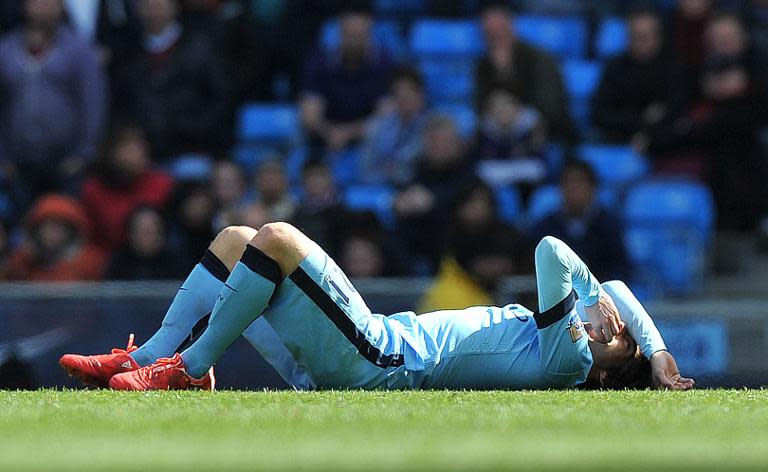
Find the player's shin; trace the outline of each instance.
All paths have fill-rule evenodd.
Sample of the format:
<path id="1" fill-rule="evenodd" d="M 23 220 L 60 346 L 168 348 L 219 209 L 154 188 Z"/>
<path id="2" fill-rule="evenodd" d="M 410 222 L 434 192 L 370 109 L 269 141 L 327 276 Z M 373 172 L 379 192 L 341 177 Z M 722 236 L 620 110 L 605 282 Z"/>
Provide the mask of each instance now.
<path id="1" fill-rule="evenodd" d="M 159 330 L 137 350 L 130 354 L 140 366 L 149 365 L 159 358 L 172 356 L 189 336 L 197 323 L 211 312 L 222 288 L 229 275 L 229 271 L 223 262 L 212 252 L 208 250 L 199 263 L 193 269 L 180 288 L 165 316 Z"/>
<path id="2" fill-rule="evenodd" d="M 281 278 L 280 266 L 274 260 L 253 246 L 249 245 L 227 280 L 213 309 L 208 326 L 200 338 L 188 349 L 181 354 L 187 373 L 196 378 L 202 377 L 223 353 L 266 308 Z"/>

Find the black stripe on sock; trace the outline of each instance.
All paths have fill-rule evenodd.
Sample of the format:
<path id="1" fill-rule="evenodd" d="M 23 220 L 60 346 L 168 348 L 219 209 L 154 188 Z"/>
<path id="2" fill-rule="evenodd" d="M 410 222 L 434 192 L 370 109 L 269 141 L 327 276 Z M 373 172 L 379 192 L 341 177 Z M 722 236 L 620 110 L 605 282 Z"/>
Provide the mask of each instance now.
<path id="1" fill-rule="evenodd" d="M 189 347 L 200 337 L 207 327 L 211 314 L 212 313 L 207 313 L 203 318 L 198 321 L 192 329 L 191 333 L 180 345 L 175 352 L 181 352 L 185 350 Z"/>
<path id="2" fill-rule="evenodd" d="M 282 276 L 281 270 L 277 262 L 255 247 L 249 244 L 246 249 L 241 259 L 241 262 L 254 272 L 265 277 L 276 285 L 280 283 Z"/>
<path id="3" fill-rule="evenodd" d="M 575 308 L 576 295 L 574 290 L 564 299 L 549 309 L 542 313 L 534 313 L 534 319 L 538 329 L 543 329 L 559 321 L 569 314 Z"/>
<path id="4" fill-rule="evenodd" d="M 403 356 L 399 354 L 385 355 L 366 338 L 365 334 L 358 330 L 354 323 L 323 289 L 300 268 L 299 268 L 290 275 L 290 279 L 312 300 L 339 330 L 357 349 L 360 354 L 367 360 L 378 367 L 384 368 L 401 366 L 404 362 Z"/>
<path id="5" fill-rule="evenodd" d="M 219 280 L 223 282 L 227 280 L 230 272 L 224 263 L 210 250 L 207 249 L 200 262 L 207 270 Z"/>

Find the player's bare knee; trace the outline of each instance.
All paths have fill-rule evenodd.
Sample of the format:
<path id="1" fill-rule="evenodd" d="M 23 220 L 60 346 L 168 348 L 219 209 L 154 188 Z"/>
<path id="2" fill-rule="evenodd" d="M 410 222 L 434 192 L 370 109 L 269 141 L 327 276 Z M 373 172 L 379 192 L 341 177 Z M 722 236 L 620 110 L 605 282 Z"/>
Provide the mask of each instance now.
<path id="1" fill-rule="evenodd" d="M 283 271 L 283 275 L 287 275 L 295 269 L 304 257 L 308 254 L 311 241 L 296 228 L 288 223 L 280 222 L 266 224 L 262 227 L 250 243 L 278 263 Z"/>
<path id="2" fill-rule="evenodd" d="M 257 233 L 255 229 L 244 226 L 230 226 L 220 231 L 209 247 L 209 250 L 222 261 L 230 271 L 242 255 L 245 249 L 246 245 Z"/>

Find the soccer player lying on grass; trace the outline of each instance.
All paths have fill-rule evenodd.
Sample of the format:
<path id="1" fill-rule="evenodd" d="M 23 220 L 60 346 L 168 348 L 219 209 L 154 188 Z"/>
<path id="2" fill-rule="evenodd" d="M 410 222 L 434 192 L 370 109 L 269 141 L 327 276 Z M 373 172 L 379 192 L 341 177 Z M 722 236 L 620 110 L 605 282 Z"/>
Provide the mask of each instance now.
<path id="1" fill-rule="evenodd" d="M 237 338 L 243 333 L 290 384 L 319 388 L 395 389 L 406 388 L 495 389 L 567 388 L 581 385 L 606 388 L 641 388 L 650 386 L 679 390 L 692 389 L 694 381 L 681 376 L 674 360 L 646 311 L 622 282 L 609 282 L 602 287 L 577 255 L 557 238 L 546 237 L 537 245 L 535 257 L 540 312 L 534 313 L 517 304 L 501 307 L 477 307 L 416 315 L 410 311 L 389 316 L 373 314 L 335 262 L 316 244 L 288 223 L 271 223 L 258 231 L 245 227 L 229 228 L 219 235 L 178 292 L 159 331 L 144 345 L 99 356 L 64 355 L 60 362 L 67 371 L 89 383 L 125 390 L 178 389 L 214 389 L 213 364 Z M 210 312 L 210 318 L 203 334 L 181 354 L 174 352 L 194 326 Z M 583 324 L 579 312 L 590 322 Z"/>

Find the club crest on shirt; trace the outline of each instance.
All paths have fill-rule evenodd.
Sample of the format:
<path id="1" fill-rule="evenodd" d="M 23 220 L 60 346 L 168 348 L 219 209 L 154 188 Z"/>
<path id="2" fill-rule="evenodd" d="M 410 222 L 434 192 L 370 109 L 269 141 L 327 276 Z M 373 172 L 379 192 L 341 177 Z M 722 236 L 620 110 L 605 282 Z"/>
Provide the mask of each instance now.
<path id="1" fill-rule="evenodd" d="M 584 326 L 582 322 L 578 317 L 573 317 L 570 321 L 566 328 L 569 333 L 572 343 L 577 342 L 585 334 L 585 330 Z"/>

